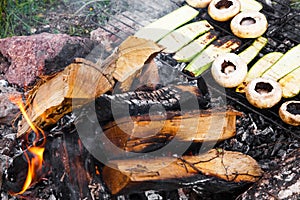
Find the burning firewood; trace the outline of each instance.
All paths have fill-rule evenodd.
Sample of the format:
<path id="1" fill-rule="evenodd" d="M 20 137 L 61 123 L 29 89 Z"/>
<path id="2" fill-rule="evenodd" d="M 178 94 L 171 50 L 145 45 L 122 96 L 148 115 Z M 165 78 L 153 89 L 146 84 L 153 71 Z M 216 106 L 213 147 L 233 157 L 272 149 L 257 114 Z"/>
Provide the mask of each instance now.
<path id="1" fill-rule="evenodd" d="M 162 158 L 148 158 L 144 157 L 139 159 L 115 160 L 111 161 L 110 164 L 113 168 L 105 166 L 103 170 L 103 179 L 110 190 L 112 194 L 117 194 L 135 192 L 152 189 L 165 190 L 188 185 L 194 182 L 195 185 L 199 185 L 209 190 L 227 191 L 232 189 L 241 187 L 244 184 L 257 181 L 262 175 L 262 171 L 257 162 L 251 157 L 238 152 L 227 151 L 218 149 L 213 149 L 206 153 L 196 156 L 185 156 L 177 158 L 166 157 Z"/>
<path id="2" fill-rule="evenodd" d="M 115 122 L 111 122 L 104 126 L 104 132 L 111 142 L 120 148 L 130 152 L 147 152 L 156 150 L 164 146 L 176 137 L 177 140 L 181 142 L 213 142 L 222 141 L 232 137 L 236 134 L 236 129 L 235 125 L 236 121 L 236 117 L 240 112 L 230 111 L 225 112 L 223 111 L 218 112 L 206 111 L 200 112 L 190 112 L 182 115 L 180 112 L 167 112 L 165 117 L 158 114 L 150 117 L 149 115 L 133 116 L 130 118 L 124 118 Z M 215 126 L 217 121 L 219 125 Z"/>
<path id="3" fill-rule="evenodd" d="M 111 56 L 106 59 L 101 65 L 97 65 L 84 59 L 80 59 L 68 66 L 62 71 L 52 77 L 48 77 L 43 83 L 36 86 L 29 93 L 26 103 L 26 111 L 29 117 L 34 124 L 41 128 L 54 124 L 63 116 L 72 110 L 72 101 L 79 101 L 76 105 L 80 106 L 105 93 L 113 88 L 116 80 L 122 82 L 142 68 L 144 64 L 152 54 L 156 53 L 162 50 L 162 48 L 153 42 L 135 37 L 130 37 L 122 43 Z M 29 130 L 29 126 L 23 118 L 19 125 L 19 128 L 17 136 L 19 137 L 25 134 Z"/>

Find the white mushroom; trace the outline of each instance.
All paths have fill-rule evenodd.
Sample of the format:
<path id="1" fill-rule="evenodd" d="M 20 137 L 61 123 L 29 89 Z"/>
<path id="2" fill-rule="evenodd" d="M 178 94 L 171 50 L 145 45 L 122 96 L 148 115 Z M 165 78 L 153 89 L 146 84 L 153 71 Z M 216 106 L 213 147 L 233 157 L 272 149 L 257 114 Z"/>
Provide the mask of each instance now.
<path id="1" fill-rule="evenodd" d="M 282 95 L 282 90 L 280 84 L 274 80 L 261 78 L 256 78 L 251 81 L 247 86 L 245 91 L 246 97 L 249 102 L 256 107 L 261 108 L 270 108 L 277 104 L 281 99 Z"/>
<path id="2" fill-rule="evenodd" d="M 237 86 L 243 82 L 247 74 L 247 65 L 237 54 L 233 53 L 226 53 L 217 57 L 214 61 L 211 68 L 212 75 L 216 82 L 222 86 L 228 88 L 236 87 Z"/>
<path id="3" fill-rule="evenodd" d="M 280 108 L 279 111 L 279 115 L 282 120 L 286 123 L 295 126 L 300 126 L 300 101 L 288 101 L 284 103 L 283 103 Z"/>
<path id="4" fill-rule="evenodd" d="M 256 38 L 264 34 L 267 29 L 268 25 L 267 19 L 266 19 L 265 15 L 257 11 L 247 10 L 249 11 L 244 11 L 238 14 L 231 20 L 230 27 L 233 34 L 240 38 Z"/>
<path id="5" fill-rule="evenodd" d="M 208 7 L 208 13 L 212 19 L 213 19 L 217 21 L 227 21 L 229 20 L 240 12 L 241 4 L 239 0 L 212 0 Z"/>
<path id="6" fill-rule="evenodd" d="M 193 7 L 196 8 L 206 8 L 209 4 L 211 1 L 212 0 L 186 0 L 187 4 L 188 4 Z"/>

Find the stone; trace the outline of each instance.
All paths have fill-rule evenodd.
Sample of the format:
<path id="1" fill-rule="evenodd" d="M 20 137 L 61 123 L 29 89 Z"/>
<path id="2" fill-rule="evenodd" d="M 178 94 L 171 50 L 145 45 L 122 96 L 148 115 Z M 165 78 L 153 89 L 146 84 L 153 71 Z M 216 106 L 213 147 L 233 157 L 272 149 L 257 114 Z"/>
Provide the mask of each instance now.
<path id="1" fill-rule="evenodd" d="M 10 95 L 20 95 L 21 93 L 16 90 L 16 88 L 9 86 L 4 83 L 6 83 L 5 80 L 1 80 L 0 91 L 0 124 L 7 124 L 7 125 L 11 124 L 14 119 L 15 119 L 16 115 L 19 111 L 19 108 L 13 103 L 9 100 Z"/>
<path id="2" fill-rule="evenodd" d="M 41 33 L 36 35 L 26 36 L 16 36 L 8 38 L 0 39 L 0 73 L 4 74 L 4 76 L 11 84 L 15 84 L 19 86 L 28 86 L 34 83 L 36 79 L 36 77 L 47 74 L 51 74 L 60 70 L 71 63 L 77 57 L 86 57 L 96 44 L 88 38 L 72 37 L 66 34 L 59 34 Z"/>

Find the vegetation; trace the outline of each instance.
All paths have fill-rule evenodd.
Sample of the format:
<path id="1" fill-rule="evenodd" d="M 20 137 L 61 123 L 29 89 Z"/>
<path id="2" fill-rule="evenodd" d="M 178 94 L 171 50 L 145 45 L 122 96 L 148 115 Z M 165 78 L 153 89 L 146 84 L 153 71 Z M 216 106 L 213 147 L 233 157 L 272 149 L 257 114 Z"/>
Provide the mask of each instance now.
<path id="1" fill-rule="evenodd" d="M 1 15 L 0 20 L 1 38 L 10 36 L 15 35 L 27 35 L 31 33 L 31 28 L 37 25 L 42 25 L 46 23 L 43 19 L 43 14 L 46 10 L 48 8 L 54 5 L 56 1 L 54 0 L 44 0 L 40 1 L 36 0 L 1 0 Z"/>
<path id="2" fill-rule="evenodd" d="M 70 35 L 81 35 L 88 34 L 90 30 L 86 27 L 95 28 L 96 24 L 92 27 L 87 19 L 92 17 L 96 18 L 93 21 L 100 23 L 104 18 L 100 16 L 101 12 L 98 10 L 105 7 L 111 1 L 107 0 L 81 0 L 77 1 L 67 0 L 0 0 L 0 38 L 3 38 L 16 35 L 27 35 L 35 33 L 36 30 L 42 27 L 52 25 L 50 32 L 55 33 L 66 33 Z M 52 14 L 52 19 L 54 15 L 55 20 L 59 24 L 56 29 L 56 24 L 50 24 L 47 17 L 50 12 L 57 12 L 58 15 Z"/>
<path id="3" fill-rule="evenodd" d="M 300 9 L 300 0 L 291 0 L 291 7 L 296 9 Z"/>

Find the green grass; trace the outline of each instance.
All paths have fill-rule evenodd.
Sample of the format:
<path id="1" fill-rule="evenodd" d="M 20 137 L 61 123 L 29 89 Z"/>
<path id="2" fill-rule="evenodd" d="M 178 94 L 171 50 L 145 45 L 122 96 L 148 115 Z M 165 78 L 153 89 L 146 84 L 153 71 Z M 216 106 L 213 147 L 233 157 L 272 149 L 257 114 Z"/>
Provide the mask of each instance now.
<path id="1" fill-rule="evenodd" d="M 291 7 L 295 9 L 300 9 L 300 0 L 291 0 Z"/>
<path id="2" fill-rule="evenodd" d="M 0 6 L 1 4 L 0 30 L 1 28 L 0 37 L 2 38 L 11 36 L 16 35 L 27 35 L 31 33 L 31 28 L 38 25 L 42 25 L 46 23 L 43 18 L 43 14 L 46 10 L 48 8 L 54 5 L 58 1 L 52 0 L 40 0 L 42 1 L 34 0 L 1 0 Z"/>
<path id="3" fill-rule="evenodd" d="M 28 35 L 33 34 L 35 29 L 49 24 L 46 17 L 48 11 L 57 11 L 66 15 L 61 19 L 66 25 L 60 29 L 51 28 L 51 33 L 65 33 L 71 35 L 76 35 L 80 36 L 84 35 L 88 35 L 91 30 L 95 28 L 95 24 L 90 28 L 86 28 L 88 23 L 90 23 L 90 18 L 96 19 L 97 23 L 101 23 L 102 19 L 100 9 L 106 8 L 110 1 L 108 0 L 79 0 L 75 1 L 71 0 L 0 0 L 0 38 L 10 37 L 16 35 Z M 74 19 L 75 17 L 80 18 L 80 24 L 76 24 Z M 57 9 L 60 5 L 60 11 Z"/>

